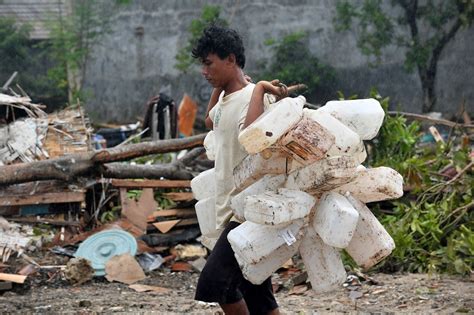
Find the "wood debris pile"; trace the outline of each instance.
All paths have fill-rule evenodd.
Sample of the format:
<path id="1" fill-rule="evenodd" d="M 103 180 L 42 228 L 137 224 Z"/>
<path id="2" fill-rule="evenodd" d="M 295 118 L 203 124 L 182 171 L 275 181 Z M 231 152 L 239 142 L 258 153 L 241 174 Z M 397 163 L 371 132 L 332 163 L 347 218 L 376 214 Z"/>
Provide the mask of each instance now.
<path id="1" fill-rule="evenodd" d="M 4 125 L 0 125 L 0 165 L 5 165 L 19 163 L 23 162 L 27 163 L 65 155 L 73 153 L 85 152 L 90 151 L 90 138 L 91 130 L 89 120 L 82 112 L 80 106 L 67 108 L 58 112 L 48 115 L 42 109 L 44 106 L 32 103 L 28 97 L 11 96 L 4 94 L 0 94 L 0 107 L 5 114 L 3 121 Z"/>

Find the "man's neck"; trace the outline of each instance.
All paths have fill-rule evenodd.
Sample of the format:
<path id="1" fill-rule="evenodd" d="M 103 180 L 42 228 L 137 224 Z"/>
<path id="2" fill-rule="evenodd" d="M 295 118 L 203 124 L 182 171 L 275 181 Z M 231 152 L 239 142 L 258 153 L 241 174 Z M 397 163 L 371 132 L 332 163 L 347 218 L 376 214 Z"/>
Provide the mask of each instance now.
<path id="1" fill-rule="evenodd" d="M 240 90 L 245 87 L 248 83 L 244 76 L 242 69 L 238 68 L 236 69 L 235 70 L 235 74 L 231 77 L 233 78 L 229 82 L 223 89 L 225 91 L 225 95 L 228 95 L 239 90 Z"/>

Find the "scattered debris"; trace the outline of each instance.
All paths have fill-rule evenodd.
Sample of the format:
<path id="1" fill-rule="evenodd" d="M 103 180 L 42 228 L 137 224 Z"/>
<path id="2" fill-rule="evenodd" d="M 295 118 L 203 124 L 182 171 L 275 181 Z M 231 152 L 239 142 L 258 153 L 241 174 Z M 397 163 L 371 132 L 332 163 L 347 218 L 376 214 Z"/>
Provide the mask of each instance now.
<path id="1" fill-rule="evenodd" d="M 143 269 L 146 272 L 148 272 L 158 269 L 165 261 L 161 255 L 157 254 L 155 255 L 145 252 L 137 257 L 140 265 Z"/>
<path id="2" fill-rule="evenodd" d="M 24 283 L 27 277 L 27 276 L 24 275 L 14 274 L 0 273 L 0 280 L 5 281 L 13 282 L 16 283 L 20 283 L 20 284 Z"/>
<path id="3" fill-rule="evenodd" d="M 138 281 L 142 280 L 146 278 L 145 274 L 143 270 L 133 256 L 128 253 L 117 255 L 112 257 L 106 262 L 105 267 L 106 279 L 111 282 L 115 281 L 127 284 L 132 284 Z"/>
<path id="4" fill-rule="evenodd" d="M 73 258 L 69 260 L 64 271 L 65 278 L 73 284 L 78 285 L 89 281 L 93 278 L 95 270 L 92 266 L 90 261 L 84 258 L 80 257 L 78 258 Z"/>
<path id="5" fill-rule="evenodd" d="M 135 256 L 137 249 L 137 243 L 134 237 L 129 233 L 122 230 L 113 229 L 100 232 L 93 235 L 86 239 L 79 247 L 75 255 L 77 257 L 82 257 L 88 259 L 95 271 L 95 276 L 102 276 L 106 274 L 106 270 L 107 262 L 113 258 L 126 253 L 132 256 Z"/>
<path id="6" fill-rule="evenodd" d="M 162 287 L 146 285 L 142 284 L 133 284 L 128 287 L 138 292 L 146 292 L 161 293 L 165 293 L 170 291 L 170 289 Z"/>

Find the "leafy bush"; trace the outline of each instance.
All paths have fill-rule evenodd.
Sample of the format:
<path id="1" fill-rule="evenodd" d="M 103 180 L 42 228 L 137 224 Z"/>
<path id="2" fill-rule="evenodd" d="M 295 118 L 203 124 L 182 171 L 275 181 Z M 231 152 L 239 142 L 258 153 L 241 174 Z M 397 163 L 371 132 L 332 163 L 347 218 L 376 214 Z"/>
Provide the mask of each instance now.
<path id="1" fill-rule="evenodd" d="M 265 44 L 271 47 L 273 55 L 271 59 L 260 61 L 261 72 L 255 78 L 259 80 L 267 80 L 278 79 L 282 82 L 288 85 L 299 83 L 307 84 L 308 88 L 305 94 L 313 96 L 316 94 L 320 96 L 329 94 L 330 88 L 335 78 L 335 72 L 331 67 L 323 64 L 309 49 L 306 41 L 307 37 L 307 33 L 303 32 L 296 32 L 288 35 L 277 41 L 273 39 L 267 41 Z"/>
<path id="2" fill-rule="evenodd" d="M 372 208 L 396 243 L 396 249 L 377 269 L 387 271 L 402 270 L 416 272 L 440 272 L 468 274 L 472 271 L 474 264 L 474 215 L 472 211 L 474 207 L 474 183 L 473 164 L 468 141 L 455 141 L 464 135 L 456 130 L 451 132 L 451 139 L 446 143 L 440 143 L 420 146 L 420 125 L 415 122 L 408 124 L 404 117 L 386 115 L 384 123 L 377 137 L 371 145 L 369 164 L 373 167 L 384 165 L 394 168 L 404 177 L 406 187 L 409 191 L 401 198 L 395 201 L 373 204 Z M 374 90 L 371 96 L 378 99 L 386 111 L 388 107 L 389 98 L 381 98 Z M 450 176 L 448 171 L 454 172 Z"/>

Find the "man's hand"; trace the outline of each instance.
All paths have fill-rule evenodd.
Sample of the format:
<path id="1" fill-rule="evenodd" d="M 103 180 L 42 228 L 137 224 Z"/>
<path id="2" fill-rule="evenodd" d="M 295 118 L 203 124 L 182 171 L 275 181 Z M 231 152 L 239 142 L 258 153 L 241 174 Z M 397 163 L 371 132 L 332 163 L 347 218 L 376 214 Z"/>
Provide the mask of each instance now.
<path id="1" fill-rule="evenodd" d="M 277 97 L 277 101 L 282 99 L 288 96 L 288 89 L 286 85 L 282 83 L 277 79 L 276 79 L 269 82 L 267 81 L 260 81 L 256 84 L 260 84 L 263 88 L 265 92 L 265 93 L 269 93 L 274 95 Z"/>
<path id="2" fill-rule="evenodd" d="M 277 101 L 288 96 L 288 88 L 278 80 L 272 80 L 271 82 L 267 81 L 260 81 L 256 84 L 252 94 L 248 109 L 246 118 L 241 128 L 245 128 L 258 118 L 262 114 L 264 110 L 263 97 L 265 93 L 269 93 L 274 95 L 277 97 Z"/>

